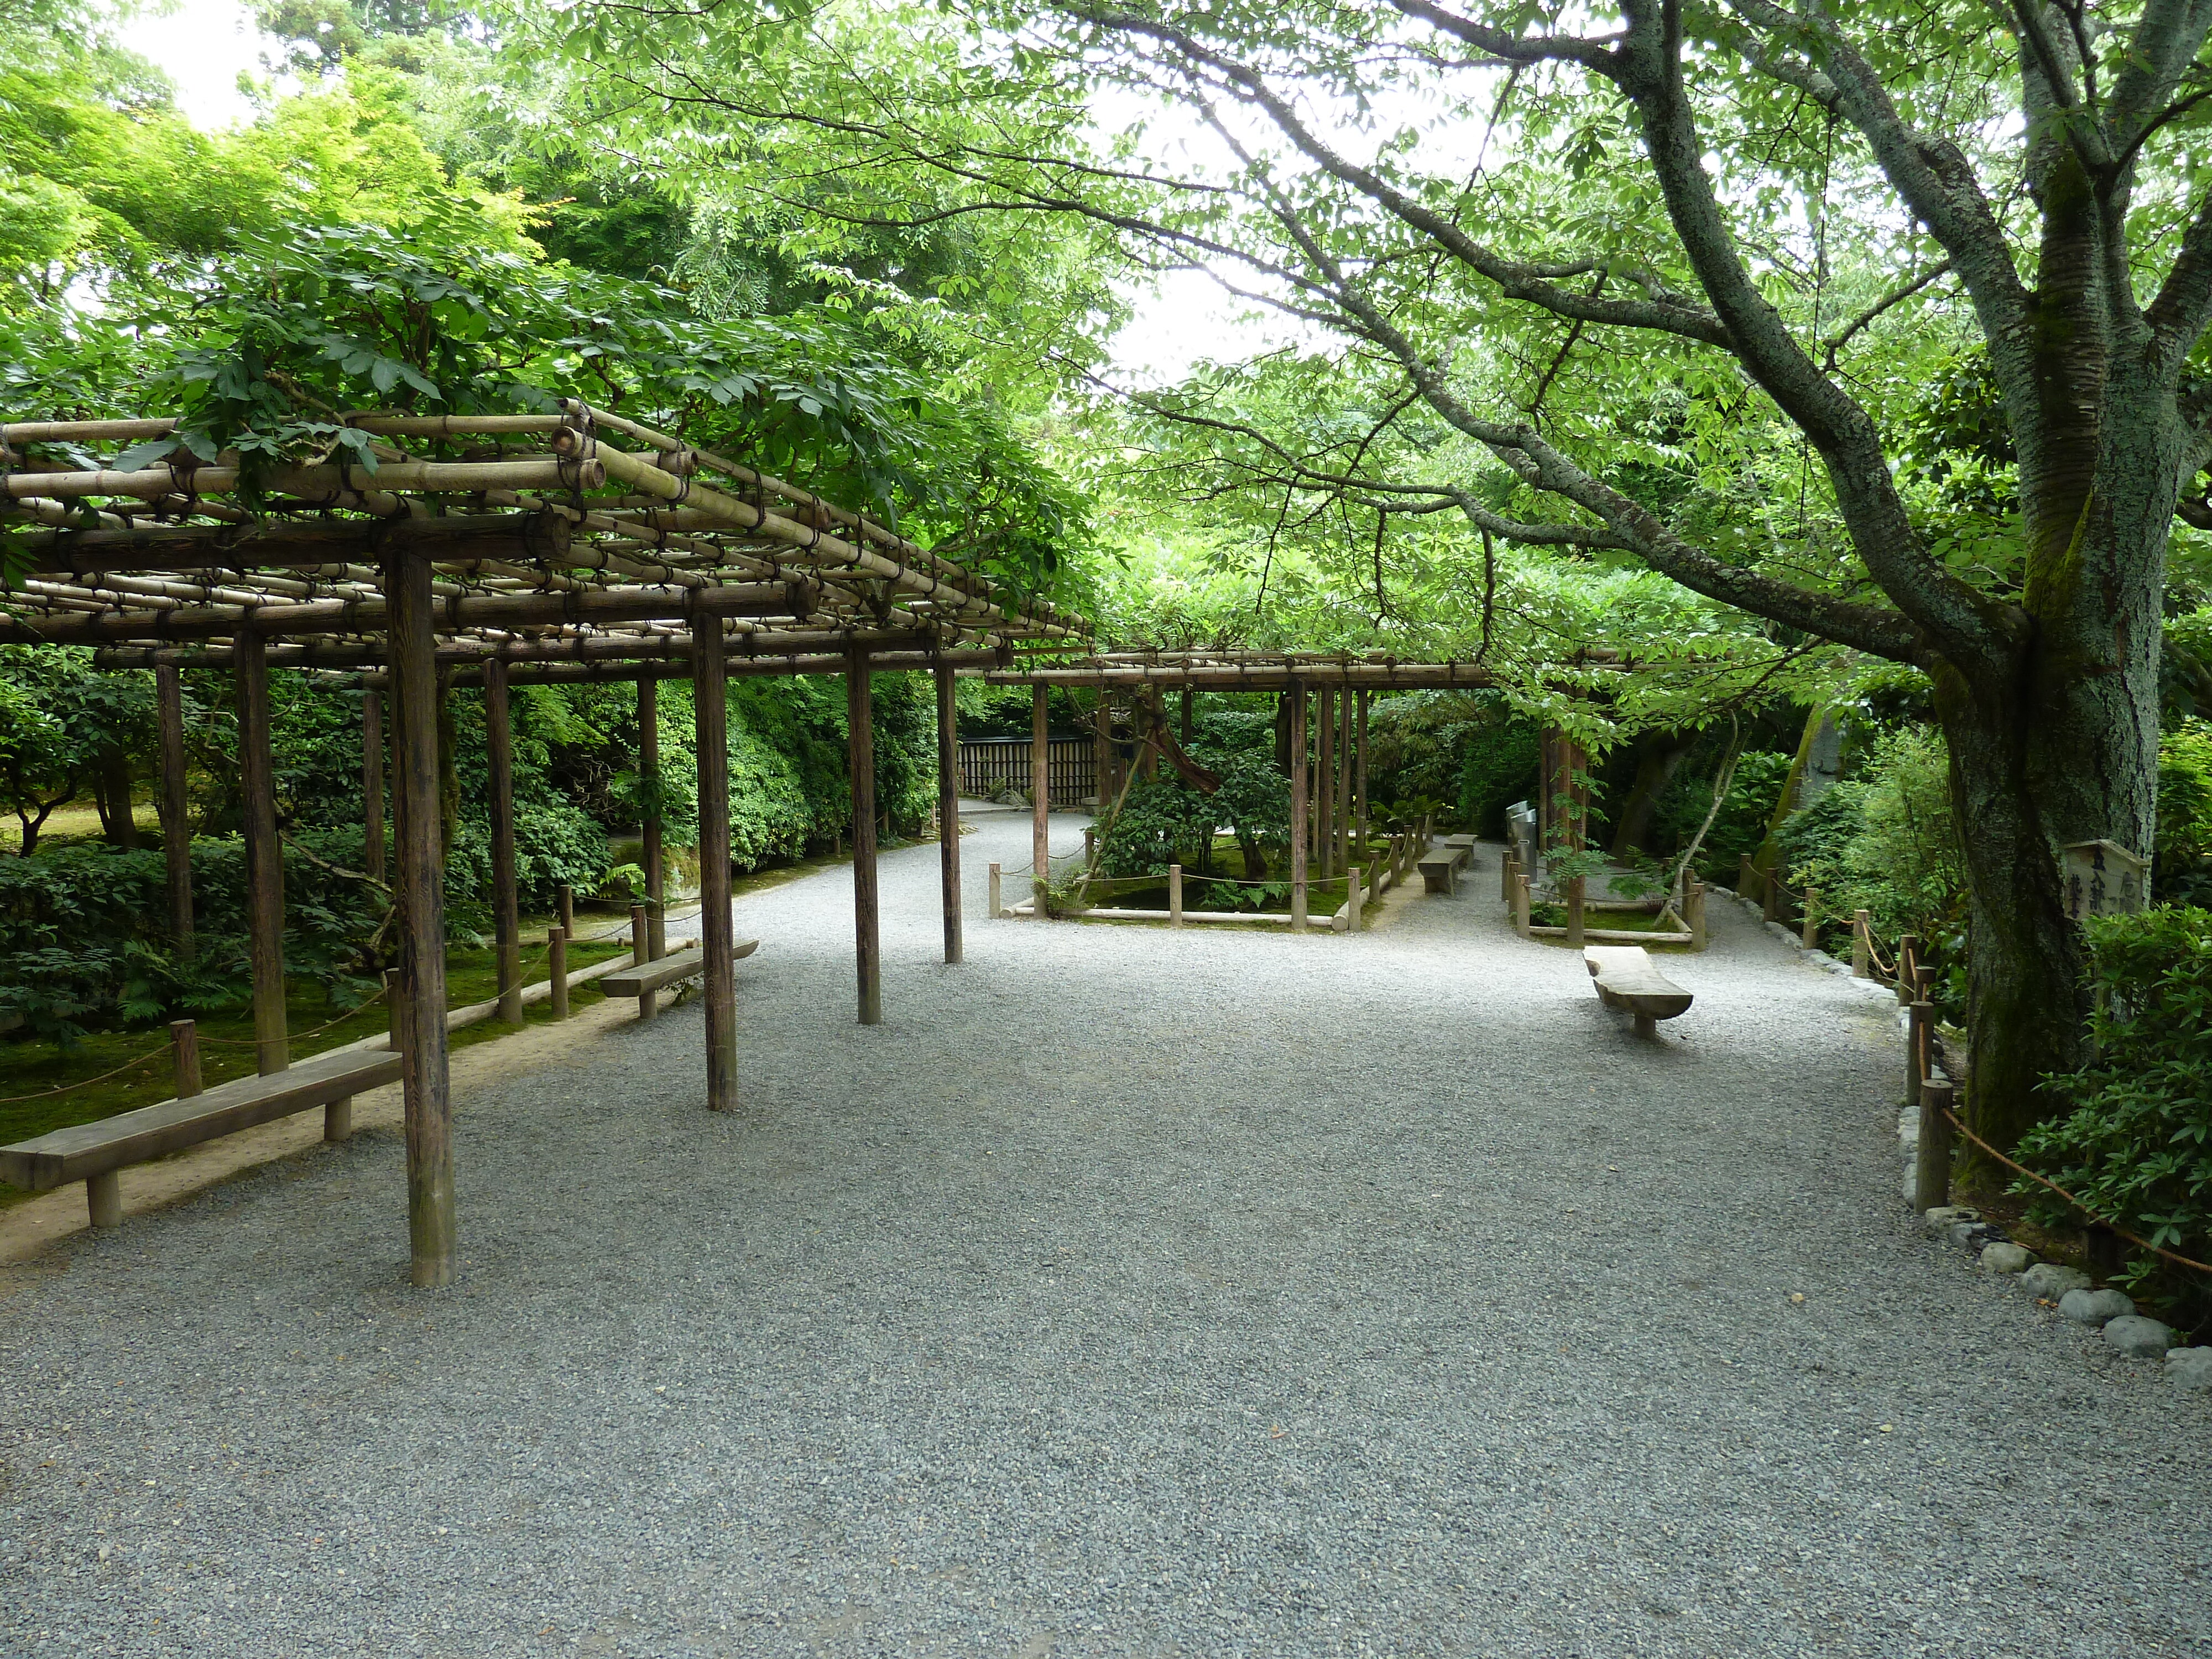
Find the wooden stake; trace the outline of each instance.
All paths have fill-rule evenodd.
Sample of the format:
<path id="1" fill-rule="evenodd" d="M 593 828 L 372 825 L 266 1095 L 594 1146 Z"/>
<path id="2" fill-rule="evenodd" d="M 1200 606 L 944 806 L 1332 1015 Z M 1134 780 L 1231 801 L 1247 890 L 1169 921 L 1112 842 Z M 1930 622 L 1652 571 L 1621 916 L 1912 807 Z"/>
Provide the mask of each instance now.
<path id="1" fill-rule="evenodd" d="M 849 766 L 854 831 L 854 872 L 859 1024 L 870 1026 L 882 1022 L 881 967 L 875 814 L 875 782 L 868 653 L 864 647 L 854 647 L 848 656 Z"/>
<path id="2" fill-rule="evenodd" d="M 1909 1005 L 1905 1081 L 1906 1103 L 1919 1099 L 1921 1085 L 1928 1077 L 1928 1032 L 1933 1012 L 1931 1004 L 1917 1000 Z"/>
<path id="3" fill-rule="evenodd" d="M 558 889 L 559 920 L 562 931 L 570 938 L 574 938 L 574 890 L 572 885 L 563 884 Z"/>
<path id="4" fill-rule="evenodd" d="M 1363 866 L 1357 863 L 1347 864 L 1347 931 L 1356 933 L 1364 932 L 1364 915 Z"/>
<path id="5" fill-rule="evenodd" d="M 289 1066 L 284 976 L 283 866 L 276 811 L 266 644 L 258 634 L 240 633 L 234 647 L 234 668 L 239 707 L 239 746 L 247 900 L 247 919 L 258 1070 L 264 1076 L 283 1072 Z"/>
<path id="6" fill-rule="evenodd" d="M 1870 943 L 1870 912 L 1864 908 L 1858 908 L 1854 914 L 1852 947 L 1852 970 L 1854 977 L 1863 979 L 1869 977 L 1871 973 Z"/>
<path id="7" fill-rule="evenodd" d="M 733 922 L 732 915 L 728 748 L 725 637 L 719 619 L 702 617 L 695 621 L 693 630 L 693 684 L 697 755 L 698 846 L 708 1103 L 712 1111 L 732 1112 L 738 1106 Z M 664 914 L 656 902 L 654 918 Z"/>
<path id="8" fill-rule="evenodd" d="M 1566 917 L 1566 943 L 1571 948 L 1581 949 L 1585 942 L 1585 878 L 1578 874 L 1568 881 L 1565 896 Z"/>
<path id="9" fill-rule="evenodd" d="M 430 561 L 396 547 L 388 554 L 384 582 L 390 620 L 387 646 L 392 677 L 396 854 L 400 920 L 401 991 L 394 1003 L 395 1023 L 402 1036 L 412 1284 L 425 1287 L 448 1285 L 454 1278 L 456 1227 L 446 1004 L 447 994 L 439 786 L 439 687 Z"/>
<path id="10" fill-rule="evenodd" d="M 1168 878 L 1170 921 L 1171 928 L 1183 927 L 1182 867 L 1178 863 L 1170 865 Z"/>
<path id="11" fill-rule="evenodd" d="M 363 752 L 364 872 L 380 881 L 386 878 L 386 835 L 384 781 L 385 749 L 382 714 L 382 694 L 374 687 L 364 688 L 362 724 Z"/>
<path id="12" fill-rule="evenodd" d="M 1530 878 L 1522 874 L 1516 878 L 1516 890 L 1514 901 L 1514 923 L 1516 933 L 1525 938 L 1530 935 L 1532 902 Z"/>
<path id="13" fill-rule="evenodd" d="M 179 962 L 189 963 L 196 958 L 185 743 L 179 669 L 163 665 L 155 670 L 161 752 L 161 817 L 173 948 Z"/>
<path id="14" fill-rule="evenodd" d="M 1001 919 L 1002 907 L 1002 870 L 1000 863 L 994 862 L 988 865 L 987 904 L 989 919 L 995 921 Z"/>
<path id="15" fill-rule="evenodd" d="M 175 1097 L 180 1099 L 194 1097 L 202 1092 L 202 1074 L 195 1020 L 180 1019 L 170 1022 L 169 1027 L 175 1083 Z"/>
<path id="16" fill-rule="evenodd" d="M 513 796 L 512 732 L 505 664 L 495 661 L 486 664 L 483 695 L 487 739 L 494 913 L 500 1018 L 508 1025 L 522 1025 L 519 908 Z"/>
<path id="17" fill-rule="evenodd" d="M 638 761 L 643 799 L 641 818 L 641 858 L 649 910 L 647 924 L 649 961 L 665 956 L 665 906 L 664 823 L 660 805 L 660 771 L 657 710 L 657 682 L 641 678 L 636 690 L 636 712 L 640 732 Z M 719 618 L 706 623 L 712 629 L 719 627 Z M 699 627 L 695 622 L 694 643 Z"/>
<path id="18" fill-rule="evenodd" d="M 1307 702 L 1304 684 L 1294 679 L 1289 690 L 1290 721 L 1291 843 L 1291 925 L 1293 931 L 1304 931 L 1308 920 L 1308 819 Z"/>
<path id="19" fill-rule="evenodd" d="M 1031 781 L 1033 802 L 1032 921 L 1048 920 L 1048 894 L 1050 876 L 1048 689 L 1041 684 L 1032 688 Z"/>
<path id="20" fill-rule="evenodd" d="M 560 927 L 548 929 L 549 965 L 552 1016 L 556 1021 L 568 1019 L 570 1009 L 567 951 L 568 935 Z"/>
<path id="21" fill-rule="evenodd" d="M 963 960 L 958 773 L 957 720 L 955 678 L 951 667 L 940 665 L 935 672 L 939 751 L 939 816 L 940 836 L 940 882 L 945 961 L 957 964 Z"/>
<path id="22" fill-rule="evenodd" d="M 1954 1093 L 1951 1082 L 1930 1079 L 1918 1091 L 1919 1114 L 1915 1170 L 1915 1207 L 1923 1212 L 1948 1204 L 1954 1130 L 1949 1116 Z"/>
<path id="23" fill-rule="evenodd" d="M 1899 937 L 1895 990 L 1899 1004 L 1910 1004 L 1913 998 L 1919 940 L 1917 935 L 1905 934 Z"/>

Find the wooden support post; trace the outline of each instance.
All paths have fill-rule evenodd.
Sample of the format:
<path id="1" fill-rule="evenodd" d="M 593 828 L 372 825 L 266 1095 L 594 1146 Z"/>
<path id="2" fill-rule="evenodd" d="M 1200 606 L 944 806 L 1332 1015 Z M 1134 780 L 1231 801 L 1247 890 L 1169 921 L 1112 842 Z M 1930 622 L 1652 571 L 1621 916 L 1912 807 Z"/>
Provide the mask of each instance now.
<path id="1" fill-rule="evenodd" d="M 239 746 L 253 1018 L 258 1070 L 264 1077 L 285 1071 L 289 1064 L 284 975 L 283 865 L 276 811 L 265 636 L 250 630 L 235 635 L 233 660 L 239 708 Z"/>
<path id="2" fill-rule="evenodd" d="M 1347 932 L 1355 933 L 1364 932 L 1364 911 L 1363 866 L 1356 862 L 1347 864 Z"/>
<path id="3" fill-rule="evenodd" d="M 1516 932 L 1525 938 L 1529 936 L 1532 908 L 1531 880 L 1526 874 L 1517 877 L 1514 902 L 1514 925 Z"/>
<path id="4" fill-rule="evenodd" d="M 1915 1208 L 1923 1212 L 1948 1204 L 1954 1127 L 1949 1117 L 1954 1098 L 1954 1085 L 1947 1080 L 1930 1079 L 1922 1085 L 1918 1092 L 1918 1123 L 1915 1164 Z"/>
<path id="5" fill-rule="evenodd" d="M 1866 908 L 1855 910 L 1852 939 L 1852 972 L 1855 978 L 1864 979 L 1870 976 L 1870 914 Z"/>
<path id="6" fill-rule="evenodd" d="M 1002 868 L 1000 863 L 993 862 L 988 865 L 988 874 L 987 906 L 989 919 L 995 921 L 1001 918 L 1003 900 L 1002 885 Z"/>
<path id="7" fill-rule="evenodd" d="M 1181 928 L 1183 925 L 1182 869 L 1180 863 L 1170 865 L 1168 877 L 1170 921 L 1171 928 Z"/>
<path id="8" fill-rule="evenodd" d="M 1905 934 L 1899 937 L 1895 989 L 1899 1003 L 1909 1005 L 1913 999 L 1919 940 L 1917 935 Z"/>
<path id="9" fill-rule="evenodd" d="M 1048 920 L 1050 872 L 1048 690 L 1043 684 L 1036 684 L 1032 690 L 1031 788 L 1033 801 L 1032 921 Z"/>
<path id="10" fill-rule="evenodd" d="M 957 758 L 957 721 L 955 676 L 951 668 L 940 663 L 935 670 L 939 754 L 939 813 L 940 840 L 940 883 L 945 962 L 957 964 L 963 960 Z"/>
<path id="11" fill-rule="evenodd" d="M 196 957 L 186 775 L 187 766 L 184 739 L 180 671 L 173 665 L 155 667 L 161 769 L 160 819 L 162 832 L 170 930 L 174 954 L 180 963 L 191 963 Z"/>
<path id="12" fill-rule="evenodd" d="M 634 966 L 643 966 L 652 959 L 650 951 L 649 907 L 641 902 L 629 906 L 631 942 Z M 646 989 L 637 997 L 640 1021 L 651 1020 L 657 1016 L 657 992 Z"/>
<path id="13" fill-rule="evenodd" d="M 1094 711 L 1094 768 L 1096 777 L 1096 809 L 1102 817 L 1107 811 L 1113 799 L 1111 776 L 1113 753 L 1111 733 L 1110 694 L 1103 687 L 1097 691 Z"/>
<path id="14" fill-rule="evenodd" d="M 327 1103 L 324 1108 L 324 1140 L 329 1144 L 342 1144 L 350 1139 L 352 1122 L 352 1097 L 349 1097 L 337 1101 Z"/>
<path id="15" fill-rule="evenodd" d="M 1369 732 L 1370 693 L 1363 689 L 1357 693 L 1355 787 L 1356 792 L 1355 823 L 1356 826 L 1356 842 L 1364 857 L 1371 826 L 1369 792 Z"/>
<path id="16" fill-rule="evenodd" d="M 551 1011 L 556 1021 L 567 1019 L 571 1011 L 568 980 L 568 935 L 561 927 L 549 928 L 547 934 Z"/>
<path id="17" fill-rule="evenodd" d="M 1585 878 L 1577 874 L 1567 882 L 1565 893 L 1566 942 L 1571 948 L 1580 949 L 1585 945 Z"/>
<path id="18" fill-rule="evenodd" d="M 692 619 L 692 657 L 697 772 L 699 885 L 708 1104 L 710 1109 L 725 1113 L 738 1108 L 734 938 L 732 907 L 726 668 L 726 643 L 720 617 L 696 613 Z"/>
<path id="19" fill-rule="evenodd" d="M 648 678 L 638 680 L 636 690 L 636 713 L 639 726 L 638 770 L 641 786 L 641 858 L 648 907 L 647 933 L 650 961 L 665 956 L 665 867 L 663 816 L 660 805 L 661 779 L 657 710 L 657 682 Z"/>
<path id="20" fill-rule="evenodd" d="M 1352 811 L 1354 773 L 1353 755 L 1353 693 L 1347 688 L 1338 697 L 1337 765 L 1333 790 L 1332 836 L 1334 848 L 1334 867 L 1340 872 L 1348 869 L 1352 858 Z"/>
<path id="21" fill-rule="evenodd" d="M 865 1026 L 882 1023 L 881 965 L 875 812 L 876 807 L 870 676 L 866 650 L 855 647 L 849 653 L 848 665 L 849 767 L 854 829 L 854 879 L 856 947 L 858 1022 Z"/>
<path id="22" fill-rule="evenodd" d="M 364 872 L 380 881 L 386 878 L 386 832 L 384 778 L 386 763 L 381 692 L 374 687 L 364 688 L 362 717 L 364 848 Z"/>
<path id="23" fill-rule="evenodd" d="M 1308 921 L 1308 877 L 1309 787 L 1306 690 L 1302 683 L 1293 680 L 1290 685 L 1291 881 L 1291 927 L 1294 932 L 1305 930 Z"/>
<path id="24" fill-rule="evenodd" d="M 448 1285 L 454 1277 L 456 1230 L 447 1035 L 439 754 L 440 695 L 430 562 L 396 546 L 388 553 L 385 573 L 392 700 L 396 858 L 402 983 L 393 1011 L 402 1044 L 412 1284 L 425 1287 Z"/>
<path id="25" fill-rule="evenodd" d="M 1335 705 L 1332 688 L 1323 687 L 1316 690 L 1316 763 L 1311 793 L 1313 798 L 1314 842 L 1317 878 L 1326 882 L 1334 876 L 1334 800 L 1335 774 Z"/>
<path id="26" fill-rule="evenodd" d="M 1934 1011 L 1929 1003 L 1917 1000 L 1909 1005 L 1905 1078 L 1905 1099 L 1908 1103 L 1919 1099 L 1921 1085 L 1927 1079 L 1928 1028 Z"/>
<path id="27" fill-rule="evenodd" d="M 574 931 L 574 890 L 572 885 L 562 884 L 558 890 L 559 925 L 563 933 L 573 939 Z"/>
<path id="28" fill-rule="evenodd" d="M 517 1027 L 525 1023 L 521 1000 L 520 927 L 513 795 L 512 732 L 506 665 L 495 659 L 485 663 L 483 696 L 488 759 L 493 897 L 499 1015 L 503 1023 Z"/>
<path id="29" fill-rule="evenodd" d="M 1818 889 L 1808 884 L 1805 893 L 1804 910 L 1801 927 L 1801 942 L 1806 949 L 1817 948 L 1820 938 L 1817 905 Z"/>
<path id="30" fill-rule="evenodd" d="M 1502 902 L 1511 903 L 1516 878 L 1519 873 L 1519 865 L 1515 853 L 1509 848 L 1500 860 L 1501 880 L 1500 896 Z M 1394 874 L 1395 871 L 1395 848 L 1394 845 Z"/>
<path id="31" fill-rule="evenodd" d="M 1707 949 L 1710 942 L 1708 931 L 1705 884 L 1700 881 L 1692 878 L 1689 883 L 1685 902 L 1688 914 L 1685 918 L 1691 933 L 1692 949 L 1700 952 Z"/>
<path id="32" fill-rule="evenodd" d="M 175 1079 L 175 1098 L 190 1098 L 199 1095 L 203 1090 L 200 1060 L 195 1021 L 188 1018 L 172 1021 L 169 1025 L 173 1062 Z"/>
<path id="33" fill-rule="evenodd" d="M 112 1170 L 88 1177 L 86 1183 L 89 1223 L 94 1229 L 106 1230 L 119 1228 L 122 1218 L 118 1171 Z"/>
<path id="34" fill-rule="evenodd" d="M 384 970 L 381 978 L 385 988 L 388 1020 L 387 1050 L 404 1055 L 408 1047 L 406 1020 L 409 1006 L 404 993 L 404 974 L 399 968 Z"/>

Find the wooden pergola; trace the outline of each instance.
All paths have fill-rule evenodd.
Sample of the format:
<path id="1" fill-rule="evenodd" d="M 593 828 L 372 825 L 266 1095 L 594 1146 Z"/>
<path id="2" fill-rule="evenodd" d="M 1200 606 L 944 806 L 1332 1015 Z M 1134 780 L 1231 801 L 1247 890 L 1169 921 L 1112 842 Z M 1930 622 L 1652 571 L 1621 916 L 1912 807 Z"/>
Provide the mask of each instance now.
<path id="1" fill-rule="evenodd" d="M 657 764 L 656 682 L 690 677 L 696 714 L 708 1104 L 720 1111 L 737 1105 L 734 945 L 730 904 L 726 682 L 733 675 L 843 674 L 848 685 L 859 1020 L 882 1019 L 869 674 L 900 669 L 932 672 L 937 694 L 945 958 L 961 960 L 954 673 L 1013 667 L 1016 653 L 1089 648 L 1085 620 L 1012 592 L 877 522 L 731 458 L 573 399 L 551 414 L 455 417 L 364 411 L 343 418 L 371 439 L 377 465 L 329 464 L 249 470 L 229 454 L 202 465 L 181 453 L 130 472 L 84 465 L 101 447 L 172 436 L 174 420 L 39 421 L 0 424 L 0 519 L 31 564 L 0 615 L 0 641 L 94 646 L 101 666 L 155 670 L 161 738 L 162 818 L 175 936 L 188 951 L 192 916 L 179 670 L 226 668 L 237 688 L 256 1048 L 264 1076 L 286 1069 L 282 860 L 270 750 L 268 677 L 272 666 L 344 676 L 364 685 L 364 790 L 371 874 L 382 878 L 383 703 L 388 699 L 400 969 L 392 1015 L 402 1046 L 413 1279 L 419 1285 L 451 1282 L 455 1249 L 437 732 L 440 697 L 454 683 L 483 686 L 490 757 L 494 903 L 502 1009 L 522 1018 L 507 691 L 512 684 L 605 679 L 637 683 L 643 763 Z M 644 859 L 656 952 L 664 878 L 659 822 L 647 817 Z"/>

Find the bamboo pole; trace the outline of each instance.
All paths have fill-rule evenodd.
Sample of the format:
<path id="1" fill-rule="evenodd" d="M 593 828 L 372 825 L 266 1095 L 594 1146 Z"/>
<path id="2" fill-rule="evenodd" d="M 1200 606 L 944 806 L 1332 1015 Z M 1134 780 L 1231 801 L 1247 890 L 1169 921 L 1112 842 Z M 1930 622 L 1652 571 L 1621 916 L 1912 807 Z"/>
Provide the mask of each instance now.
<path id="1" fill-rule="evenodd" d="M 878 878 L 875 817 L 876 805 L 870 659 L 865 647 L 854 647 L 848 659 L 848 763 L 853 816 L 853 854 L 859 1024 L 868 1026 L 882 1023 L 882 1011 Z"/>
<path id="2" fill-rule="evenodd" d="M 641 788 L 641 849 L 648 906 L 648 959 L 656 960 L 665 954 L 665 913 L 664 822 L 661 809 L 661 778 L 657 709 L 657 682 L 641 678 L 636 688 L 636 714 L 639 727 L 638 767 Z M 719 629 L 694 629 L 695 644 L 702 632 L 714 632 L 719 640 Z M 694 664 L 701 659 L 695 648 Z"/>
<path id="3" fill-rule="evenodd" d="M 1290 689 L 1291 845 L 1291 926 L 1294 931 L 1304 931 L 1308 922 L 1308 805 L 1307 706 L 1305 686 L 1295 681 Z"/>
<path id="4" fill-rule="evenodd" d="M 434 550 L 441 562 L 476 562 L 485 559 L 562 560 L 571 554 L 572 522 L 562 515 L 535 509 L 506 513 L 326 520 L 273 519 L 246 524 L 129 526 L 116 519 L 112 527 L 88 530 L 76 525 L 31 532 L 22 538 L 33 574 L 80 577 L 136 570 L 179 571 L 210 567 L 228 570 L 287 567 L 335 580 L 351 560 L 374 560 L 381 550 L 395 542 Z"/>
<path id="5" fill-rule="evenodd" d="M 439 812 L 438 681 L 429 561 L 397 548 L 386 564 L 386 591 L 392 623 L 388 643 L 392 677 L 393 772 L 402 983 L 393 1017 L 403 1042 L 411 1283 L 426 1288 L 453 1281 L 456 1236 L 443 922 L 443 854 Z"/>
<path id="6" fill-rule="evenodd" d="M 155 670 L 156 696 L 161 755 L 161 823 L 162 831 L 170 928 L 174 953 L 180 963 L 191 963 L 196 958 L 185 752 L 179 671 L 173 667 Z"/>
<path id="7" fill-rule="evenodd" d="M 738 1109 L 734 935 L 732 911 L 728 744 L 725 639 L 718 625 L 707 622 L 695 627 L 694 694 L 697 757 L 698 847 L 708 1109 L 731 1112 Z M 655 902 L 653 921 L 660 924 L 661 907 Z M 656 949 L 665 948 L 665 939 L 655 939 Z"/>
<path id="8" fill-rule="evenodd" d="M 356 465 L 328 465 L 275 469 L 260 482 L 264 494 L 317 500 L 338 492 L 389 495 L 394 492 L 471 493 L 492 489 L 566 490 L 603 488 L 608 470 L 592 460 L 550 459 L 517 462 L 385 462 L 374 475 Z M 0 474 L 0 494 L 13 499 L 73 500 L 93 496 L 120 496 L 151 500 L 225 495 L 239 488 L 242 474 L 235 465 L 181 469 L 167 464 L 136 471 L 93 471 L 57 473 L 20 472 Z"/>
<path id="9" fill-rule="evenodd" d="M 1032 832 L 1033 852 L 1032 880 L 1033 902 L 1032 921 L 1048 920 L 1048 894 L 1050 874 L 1049 832 L 1048 725 L 1048 691 L 1039 685 L 1032 692 L 1031 791 L 1033 799 Z"/>
<path id="10" fill-rule="evenodd" d="M 957 964 L 963 960 L 961 874 L 957 722 L 955 676 L 951 667 L 940 665 L 934 672 L 939 748 L 939 817 L 940 848 L 940 892 L 945 963 Z"/>
<path id="11" fill-rule="evenodd" d="M 491 665 L 485 678 L 484 703 L 488 757 L 494 919 L 500 1017 L 508 1025 L 523 1024 L 519 911 L 513 793 L 512 737 L 509 702 L 503 665 Z"/>
<path id="12" fill-rule="evenodd" d="M 276 819 L 267 663 L 261 640 L 241 635 L 234 648 L 234 672 L 238 706 L 241 806 L 246 869 L 248 933 L 257 1063 L 261 1076 L 282 1073 L 289 1065 L 284 977 L 283 864 Z"/>
<path id="13" fill-rule="evenodd" d="M 364 872 L 380 882 L 386 878 L 386 814 L 384 798 L 385 744 L 382 717 L 382 694 L 377 688 L 364 688 L 362 732 L 363 746 Z"/>

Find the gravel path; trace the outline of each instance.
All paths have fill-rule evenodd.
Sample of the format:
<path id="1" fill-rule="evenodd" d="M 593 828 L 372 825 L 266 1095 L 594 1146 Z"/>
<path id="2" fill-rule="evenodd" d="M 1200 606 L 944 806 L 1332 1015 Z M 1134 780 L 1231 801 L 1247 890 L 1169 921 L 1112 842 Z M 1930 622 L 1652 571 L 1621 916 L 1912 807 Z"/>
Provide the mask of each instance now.
<path id="1" fill-rule="evenodd" d="M 939 963 L 933 847 L 885 858 L 886 1025 L 854 1025 L 848 878 L 837 871 L 742 900 L 739 928 L 764 942 L 739 973 L 745 1118 L 704 1113 L 696 1005 L 462 1102 L 458 1135 L 464 1279 L 450 1293 L 406 1291 L 401 1152 L 389 1133 L 280 1165 L 0 1279 L 0 1652 L 32 1655 L 1611 1655 L 2154 1656 L 2212 1645 L 2212 1411 L 1922 1237 L 1896 1200 L 1893 1028 L 1875 1003 L 1717 904 L 1717 949 L 1678 963 L 1698 1006 L 1648 1045 L 1600 1008 L 1574 956 L 1510 936 L 1494 897 L 1494 848 L 1458 900 L 1411 898 L 1375 934 L 1312 938 L 984 921 L 984 862 L 1026 863 L 1027 822 L 997 814 L 968 839 L 969 963 Z"/>

